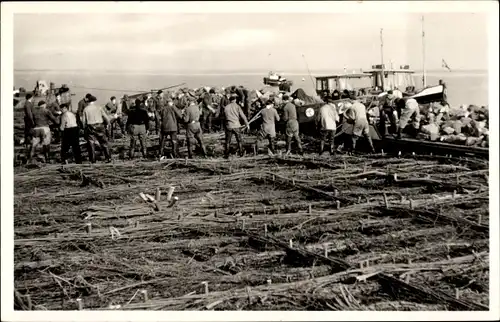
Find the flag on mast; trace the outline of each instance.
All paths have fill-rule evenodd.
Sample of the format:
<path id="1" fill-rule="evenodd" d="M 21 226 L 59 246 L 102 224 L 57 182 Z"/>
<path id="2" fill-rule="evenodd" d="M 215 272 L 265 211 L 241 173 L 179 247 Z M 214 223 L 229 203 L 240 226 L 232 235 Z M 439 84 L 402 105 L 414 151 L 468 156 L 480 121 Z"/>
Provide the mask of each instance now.
<path id="1" fill-rule="evenodd" d="M 451 73 L 451 69 L 447 64 L 443 58 L 442 61 L 442 67 L 448 69 Z"/>

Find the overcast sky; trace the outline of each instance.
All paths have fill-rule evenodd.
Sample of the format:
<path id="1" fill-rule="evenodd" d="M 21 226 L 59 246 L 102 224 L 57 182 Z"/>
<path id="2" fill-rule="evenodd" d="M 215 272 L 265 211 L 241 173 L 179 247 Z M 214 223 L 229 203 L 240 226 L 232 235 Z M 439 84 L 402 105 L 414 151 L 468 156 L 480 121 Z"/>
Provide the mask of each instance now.
<path id="1" fill-rule="evenodd" d="M 304 54 L 310 69 L 340 69 L 346 65 L 349 69 L 367 68 L 380 62 L 380 27 L 384 30 L 384 56 L 386 65 L 392 60 L 395 66 L 406 64 L 417 70 L 422 66 L 421 16 L 417 14 L 293 14 L 126 14 L 122 13 L 86 14 L 15 14 L 14 19 L 14 69 L 158 70 L 197 71 L 217 70 L 224 71 L 253 69 L 286 71 L 305 70 Z M 481 14 L 453 13 L 434 13 L 425 15 L 426 53 L 426 65 L 428 69 L 440 69 L 443 57 L 452 69 L 488 69 L 488 16 Z"/>

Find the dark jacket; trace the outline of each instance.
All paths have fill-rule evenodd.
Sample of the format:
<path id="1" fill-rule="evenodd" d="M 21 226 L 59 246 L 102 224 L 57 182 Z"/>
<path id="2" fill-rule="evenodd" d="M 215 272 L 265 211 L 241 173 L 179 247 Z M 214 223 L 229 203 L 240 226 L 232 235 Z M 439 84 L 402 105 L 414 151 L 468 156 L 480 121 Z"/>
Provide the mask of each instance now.
<path id="1" fill-rule="evenodd" d="M 33 111 L 34 107 L 32 102 L 26 101 L 24 107 L 24 114 L 25 128 L 28 130 L 35 127 L 34 121 L 33 118 Z"/>
<path id="2" fill-rule="evenodd" d="M 178 128 L 178 119 L 181 119 L 182 117 L 181 113 L 177 107 L 173 106 L 165 105 L 167 106 L 163 106 L 159 113 L 160 115 L 161 128 L 162 132 L 177 132 Z"/>
<path id="3" fill-rule="evenodd" d="M 147 131 L 148 129 L 149 131 L 149 116 L 147 111 L 143 105 L 134 108 L 129 111 L 127 121 L 127 127 L 131 125 L 145 125 Z"/>

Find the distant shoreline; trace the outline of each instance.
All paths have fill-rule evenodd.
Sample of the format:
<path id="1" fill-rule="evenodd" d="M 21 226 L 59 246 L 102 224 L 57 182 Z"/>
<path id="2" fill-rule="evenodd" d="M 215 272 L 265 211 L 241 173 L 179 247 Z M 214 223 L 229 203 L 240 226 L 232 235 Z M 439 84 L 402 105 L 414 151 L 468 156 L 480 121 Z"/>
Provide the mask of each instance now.
<path id="1" fill-rule="evenodd" d="M 142 71 L 128 70 L 88 70 L 80 69 L 68 70 L 40 69 L 14 69 L 14 73 L 45 73 L 54 74 L 59 73 L 63 74 L 74 73 L 99 74 L 152 75 L 188 76 L 210 76 L 251 75 L 266 76 L 269 71 L 244 70 L 224 71 L 156 71 L 146 70 Z M 488 74 L 488 70 L 454 70 L 450 72 L 441 69 L 439 70 L 429 70 L 425 72 L 430 75 L 435 74 L 449 75 L 460 74 L 475 74 L 479 75 L 484 74 Z M 313 75 L 323 75 L 343 73 L 343 70 L 314 70 L 310 72 Z M 290 76 L 297 76 L 308 75 L 308 73 L 303 71 L 280 71 L 282 74 Z M 415 70 L 415 76 L 423 75 L 421 70 Z"/>

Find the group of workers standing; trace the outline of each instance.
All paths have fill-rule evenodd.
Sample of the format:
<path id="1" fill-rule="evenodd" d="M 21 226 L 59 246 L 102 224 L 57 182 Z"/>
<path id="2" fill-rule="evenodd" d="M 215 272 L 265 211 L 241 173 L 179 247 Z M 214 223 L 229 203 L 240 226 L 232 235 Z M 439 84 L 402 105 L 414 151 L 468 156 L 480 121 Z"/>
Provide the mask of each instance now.
<path id="1" fill-rule="evenodd" d="M 56 129 L 55 134 L 61 138 L 61 162 L 66 163 L 70 147 L 76 163 L 82 163 L 82 158 L 79 141 L 82 133 L 87 142 L 87 148 L 90 162 L 96 163 L 96 145 L 99 144 L 106 161 L 111 161 L 111 152 L 107 142 L 115 137 L 115 128 L 119 129 L 122 135 L 128 134 L 130 138 L 129 159 L 134 158 L 138 140 L 142 156 L 147 158 L 147 136 L 153 128 L 159 136 L 159 156 L 163 157 L 167 138 L 171 144 L 171 155 L 175 158 L 179 157 L 179 144 L 178 135 L 183 124 L 186 131 L 187 154 L 190 159 L 193 155 L 193 141 L 197 141 L 202 155 L 207 155 L 202 133 L 211 131 L 214 126 L 213 121 L 218 121 L 225 134 L 224 157 L 229 158 L 232 138 L 235 137 L 239 156 L 244 155 L 242 131 L 251 127 L 248 118 L 251 102 L 248 93 L 239 93 L 237 88 L 228 88 L 220 95 L 215 95 L 214 89 L 206 89 L 198 98 L 189 91 L 182 91 L 178 94 L 167 95 L 161 90 L 154 95 L 150 93 L 142 96 L 135 96 L 134 100 L 125 95 L 119 105 L 114 95 L 103 108 L 96 103 L 97 98 L 89 93 L 73 107 L 70 94 L 62 97 L 67 87 L 54 94 L 55 98 L 51 102 L 41 101 L 34 107 L 32 94 L 27 94 L 25 106 L 25 126 L 28 149 L 29 161 L 33 158 L 38 145 L 42 145 L 42 150 L 48 161 L 52 137 L 51 130 Z M 372 152 L 375 152 L 369 132 L 369 126 L 366 107 L 349 92 L 330 94 L 316 113 L 315 120 L 320 141 L 318 153 L 323 154 L 328 146 L 330 154 L 337 152 L 334 145 L 338 123 L 342 124 L 347 136 L 350 140 L 343 140 L 351 150 L 355 150 L 358 138 L 365 137 Z M 280 121 L 280 116 L 285 123 L 286 153 L 291 153 L 293 140 L 297 143 L 297 152 L 303 155 L 303 148 L 299 133 L 299 124 L 297 118 L 297 102 L 285 93 L 278 108 L 273 98 L 259 101 L 258 107 L 262 123 L 253 147 L 254 153 L 258 153 L 259 141 L 267 140 L 270 155 L 276 153 L 276 123 Z M 418 113 L 418 103 L 408 100 L 400 121 L 407 124 L 410 114 Z M 380 115 L 383 123 L 388 115 L 393 120 L 393 113 L 389 111 L 389 102 L 395 101 L 399 104 L 399 100 L 393 100 L 390 92 L 388 98 L 382 106 Z M 338 100 L 339 94 L 341 98 L 349 98 L 352 103 L 346 110 L 340 112 L 333 102 Z M 282 109 L 282 113 L 278 113 L 277 108 Z"/>

